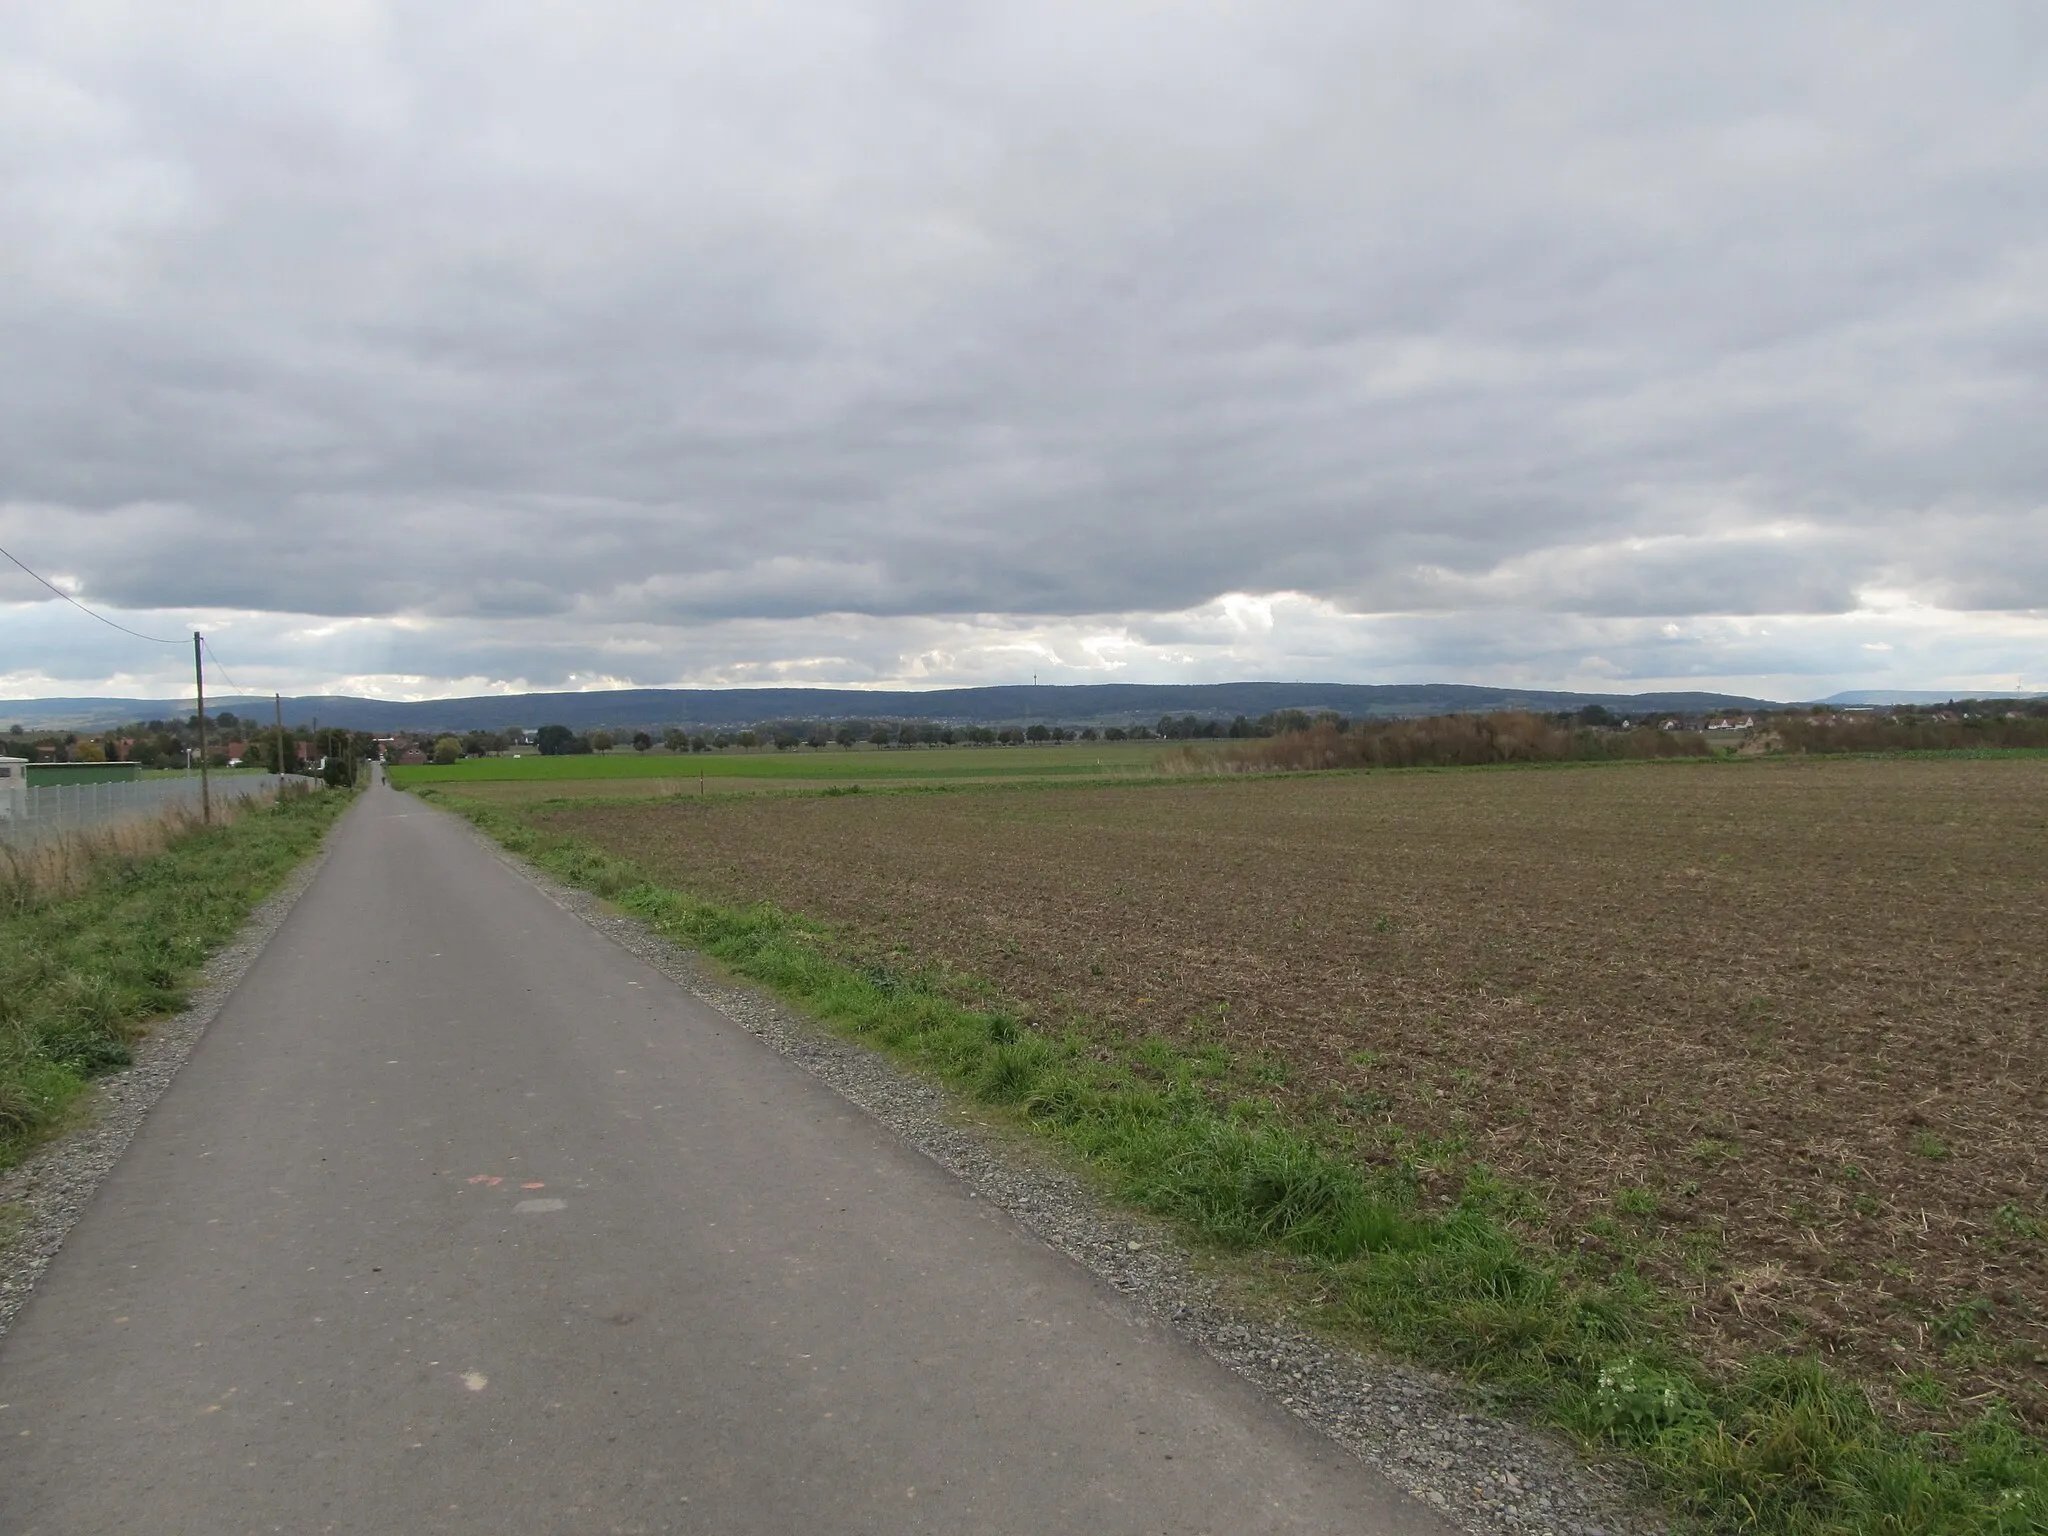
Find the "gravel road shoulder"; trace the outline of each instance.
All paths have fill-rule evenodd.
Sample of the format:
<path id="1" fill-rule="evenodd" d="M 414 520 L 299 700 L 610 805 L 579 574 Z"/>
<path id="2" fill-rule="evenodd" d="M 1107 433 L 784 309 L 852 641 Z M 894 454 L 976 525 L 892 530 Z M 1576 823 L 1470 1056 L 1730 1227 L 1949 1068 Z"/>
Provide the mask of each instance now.
<path id="1" fill-rule="evenodd" d="M 974 1106 L 788 1009 L 772 996 L 718 974 L 714 966 L 583 891 L 562 885 L 471 829 L 496 857 L 538 885 L 551 899 L 660 971 L 860 1107 L 1054 1248 L 1089 1268 L 1127 1299 L 1475 1536 L 1654 1536 L 1667 1526 L 1633 1499 L 1619 1477 L 1581 1460 L 1568 1445 L 1538 1432 L 1471 1412 L 1454 1382 L 1432 1373 L 1356 1353 L 1234 1303 L 1226 1288 L 1157 1225 L 1112 1207 L 1041 1152 L 973 1120 Z"/>

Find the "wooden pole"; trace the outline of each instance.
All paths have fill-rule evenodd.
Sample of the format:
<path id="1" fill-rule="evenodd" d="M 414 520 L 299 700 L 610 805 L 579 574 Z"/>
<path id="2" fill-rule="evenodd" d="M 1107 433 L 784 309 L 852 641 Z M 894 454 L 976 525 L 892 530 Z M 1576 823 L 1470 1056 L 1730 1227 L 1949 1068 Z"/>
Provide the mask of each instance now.
<path id="1" fill-rule="evenodd" d="M 210 824 L 211 819 L 209 770 L 207 760 L 208 751 L 207 730 L 201 651 L 202 639 L 200 632 L 195 631 L 193 644 L 195 667 L 195 680 L 198 708 L 198 722 L 202 799 L 202 824 Z"/>
<path id="2" fill-rule="evenodd" d="M 277 742 L 277 754 L 278 774 L 281 780 L 286 770 L 285 744 L 281 713 L 281 695 L 274 693 L 274 717 Z M 280 781 L 279 793 L 282 794 L 282 785 Z"/>

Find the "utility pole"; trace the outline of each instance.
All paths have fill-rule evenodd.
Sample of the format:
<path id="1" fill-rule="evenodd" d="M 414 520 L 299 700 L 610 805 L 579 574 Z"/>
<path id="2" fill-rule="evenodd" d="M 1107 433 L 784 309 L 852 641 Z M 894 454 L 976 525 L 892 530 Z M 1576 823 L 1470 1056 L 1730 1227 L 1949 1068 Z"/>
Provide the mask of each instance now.
<path id="1" fill-rule="evenodd" d="M 277 769 L 280 780 L 279 790 L 281 795 L 283 785 L 281 781 L 286 769 L 286 760 L 284 736 L 281 713 L 281 695 L 274 693 L 274 715 L 277 744 Z"/>
<path id="2" fill-rule="evenodd" d="M 200 632 L 194 631 L 193 643 L 198 722 L 202 810 L 202 824 L 211 824 L 210 779 L 207 759 L 208 751 L 201 651 L 202 639 Z"/>

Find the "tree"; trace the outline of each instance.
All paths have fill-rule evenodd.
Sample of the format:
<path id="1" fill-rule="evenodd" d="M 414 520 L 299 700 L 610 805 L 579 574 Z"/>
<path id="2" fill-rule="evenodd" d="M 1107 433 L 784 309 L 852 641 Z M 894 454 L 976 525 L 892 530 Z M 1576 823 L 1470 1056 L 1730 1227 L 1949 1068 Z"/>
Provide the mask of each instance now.
<path id="1" fill-rule="evenodd" d="M 1053 738 L 1053 733 L 1047 726 L 1041 723 L 1033 723 L 1027 728 L 1025 735 L 1028 740 L 1034 742 L 1043 742 Z"/>
<path id="2" fill-rule="evenodd" d="M 679 728 L 670 728 L 663 733 L 662 744 L 670 752 L 680 752 L 693 747 L 693 741 Z"/>
<path id="3" fill-rule="evenodd" d="M 654 744 L 651 736 L 646 731 L 638 731 L 631 737 L 631 744 L 636 752 L 644 753 L 650 749 Z"/>
<path id="4" fill-rule="evenodd" d="M 1105 729 L 1103 733 L 1103 740 L 1117 742 L 1127 740 L 1128 733 L 1123 727 L 1112 726 Z"/>
<path id="5" fill-rule="evenodd" d="M 890 728 L 884 725 L 876 725 L 869 735 L 870 742 L 877 747 L 886 747 L 894 740 L 894 734 Z"/>
<path id="6" fill-rule="evenodd" d="M 87 741 L 80 743 L 72 749 L 72 761 L 101 764 L 107 760 L 107 755 L 103 747 L 97 742 Z"/>
<path id="7" fill-rule="evenodd" d="M 736 734 L 734 739 L 739 746 L 744 749 L 752 749 L 759 745 L 759 735 L 753 730 L 744 730 Z"/>
<path id="8" fill-rule="evenodd" d="M 548 724 L 540 727 L 536 734 L 536 745 L 539 752 L 542 756 L 571 755 L 576 735 L 566 725 Z"/>
<path id="9" fill-rule="evenodd" d="M 834 739 L 841 748 L 852 749 L 862 737 L 862 731 L 857 725 L 847 724 L 839 727 L 835 734 Z"/>
<path id="10" fill-rule="evenodd" d="M 616 744 L 615 738 L 607 731 L 600 730 L 590 734 L 590 749 L 594 752 L 610 752 Z"/>
<path id="11" fill-rule="evenodd" d="M 462 755 L 461 741 L 451 735 L 443 735 L 436 741 L 432 755 L 433 762 L 440 766 L 450 766 L 456 763 Z"/>

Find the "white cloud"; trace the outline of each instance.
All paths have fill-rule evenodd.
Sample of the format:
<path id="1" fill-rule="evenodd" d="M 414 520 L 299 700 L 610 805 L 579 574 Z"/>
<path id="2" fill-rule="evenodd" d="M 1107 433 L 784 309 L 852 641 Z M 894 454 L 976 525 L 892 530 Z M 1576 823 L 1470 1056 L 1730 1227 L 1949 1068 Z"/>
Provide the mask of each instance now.
<path id="1" fill-rule="evenodd" d="M 1879 657 L 1897 687 L 2028 666 L 2048 581 L 2048 99 L 2035 86 L 2048 20 L 2006 5 L 1895 12 L 1824 3 L 1595 14 L 1460 4 L 948 5 L 780 0 L 737 8 L 594 0 L 572 14 L 531 3 L 229 5 L 195 16 L 81 0 L 0 14 L 0 543 L 122 612 L 233 613 L 250 670 L 408 692 L 524 678 L 1013 680 L 1025 674 L 1570 679 L 1860 677 Z M 110 688 L 153 664 L 72 633 L 82 618 L 28 606 L 0 615 L 8 687 Z M 37 595 L 0 573 L 0 605 Z"/>
<path id="2" fill-rule="evenodd" d="M 1622 692 L 1701 687 L 1795 701 L 1854 687 L 1952 687 L 1965 691 L 2013 690 L 2048 646 L 2048 614 L 1964 613 L 1915 606 L 1859 609 L 1845 614 L 1695 617 L 1684 627 L 1653 619 L 1502 608 L 1479 630 L 1461 613 L 1359 613 L 1306 593 L 1231 593 L 1181 612 L 1070 616 L 982 614 L 894 618 L 842 613 L 791 619 L 723 619 L 701 624 L 568 628 L 550 619 L 413 619 L 402 625 L 325 623 L 281 615 L 120 615 L 157 631 L 188 620 L 202 625 L 225 671 L 208 688 L 412 699 L 540 689 L 810 685 L 917 688 L 1005 682 L 1216 681 L 1247 678 L 1368 682 L 1455 681 Z M 154 667 L 124 671 L 118 658 L 135 648 L 72 612 L 68 646 L 44 663 L 0 672 L 0 698 L 100 693 L 138 697 L 182 697 L 191 690 L 189 652 L 167 649 Z M 0 607 L 0 654 L 23 655 L 22 637 L 67 621 L 49 605 Z"/>

